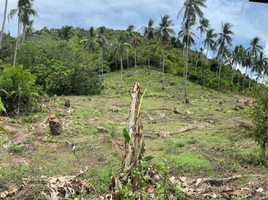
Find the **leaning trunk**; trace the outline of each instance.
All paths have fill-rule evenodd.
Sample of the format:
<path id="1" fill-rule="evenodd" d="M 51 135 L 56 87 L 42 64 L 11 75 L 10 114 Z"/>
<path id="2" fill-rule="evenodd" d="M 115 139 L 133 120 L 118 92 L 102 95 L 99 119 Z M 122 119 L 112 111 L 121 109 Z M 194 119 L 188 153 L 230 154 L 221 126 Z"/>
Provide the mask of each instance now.
<path id="1" fill-rule="evenodd" d="M 163 80 L 163 86 L 162 88 L 164 91 L 165 87 L 165 79 L 164 70 L 165 56 L 165 47 L 163 44 L 163 61 L 162 66 Z"/>
<path id="2" fill-rule="evenodd" d="M 8 0 L 6 0 L 5 4 L 4 17 L 1 31 L 0 42 L 0 52 L 1 54 L 1 50 L 3 37 L 5 24 L 7 12 L 7 8 Z"/>
<path id="3" fill-rule="evenodd" d="M 197 56 L 195 68 L 195 74 L 197 70 L 197 66 L 199 61 L 199 52 L 197 52 Z M 202 34 L 200 34 L 199 47 L 200 50 L 200 46 L 202 35 Z"/>

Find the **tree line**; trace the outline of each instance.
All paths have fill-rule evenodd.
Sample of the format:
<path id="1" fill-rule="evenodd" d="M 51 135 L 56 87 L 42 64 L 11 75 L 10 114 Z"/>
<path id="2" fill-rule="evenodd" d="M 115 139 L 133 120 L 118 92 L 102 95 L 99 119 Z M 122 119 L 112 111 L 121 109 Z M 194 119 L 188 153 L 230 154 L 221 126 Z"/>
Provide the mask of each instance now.
<path id="1" fill-rule="evenodd" d="M 256 36 L 250 42 L 250 46 L 246 48 L 240 44 L 231 50 L 233 39 L 232 23 L 222 22 L 222 28 L 220 33 L 215 33 L 208 19 L 206 19 L 202 10 L 206 8 L 206 0 L 185 0 L 183 7 L 179 11 L 177 18 L 182 18 L 180 31 L 176 34 L 172 27 L 174 22 L 169 15 L 161 16 L 160 24 L 156 25 L 154 19 L 149 19 L 148 24 L 142 27 L 139 33 L 134 25 L 130 25 L 124 30 L 117 30 L 109 29 L 103 26 L 87 30 L 70 26 L 64 26 L 59 29 L 45 27 L 40 30 L 33 30 L 33 17 L 37 17 L 38 13 L 34 8 L 33 0 L 19 0 L 16 8 L 7 13 L 8 0 L 6 1 L 0 41 L 1 77 L 7 72 L 9 67 L 23 66 L 21 70 L 27 70 L 29 75 L 34 75 L 34 81 L 39 91 L 45 92 L 49 94 L 96 94 L 102 89 L 103 74 L 116 70 L 121 70 L 121 86 L 123 86 L 123 74 L 124 68 L 147 66 L 148 74 L 152 68 L 162 71 L 162 88 L 165 89 L 165 74 L 169 73 L 183 77 L 184 83 L 184 96 L 188 97 L 187 83 L 188 79 L 209 88 L 220 90 L 236 90 L 242 92 L 250 91 L 253 85 L 268 74 L 268 59 L 259 43 L 261 39 Z M 18 29 L 16 38 L 3 31 L 7 18 L 11 21 L 16 14 L 18 18 Z M 4 103 L 8 94 L 14 99 L 11 93 L 18 90 L 19 84 L 13 88 L 1 87 Z M 209 51 L 213 53 L 213 58 L 208 58 Z M 196 31 L 199 32 L 198 37 L 193 30 L 197 26 Z M 258 80 L 252 79 L 255 73 Z M 242 74 L 242 67 L 246 69 Z M 250 70 L 250 76 L 247 75 Z"/>

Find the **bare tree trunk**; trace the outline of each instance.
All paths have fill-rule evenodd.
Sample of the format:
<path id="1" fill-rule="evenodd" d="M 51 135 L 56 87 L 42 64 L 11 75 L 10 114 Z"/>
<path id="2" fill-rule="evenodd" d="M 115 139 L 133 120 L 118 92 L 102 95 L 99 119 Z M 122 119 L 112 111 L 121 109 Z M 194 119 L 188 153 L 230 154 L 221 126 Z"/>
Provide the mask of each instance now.
<path id="1" fill-rule="evenodd" d="M 219 69 L 218 82 L 218 88 L 220 85 L 221 74 L 222 66 L 222 56 L 221 56 Z"/>
<path id="2" fill-rule="evenodd" d="M 148 50 L 148 70 L 150 76 L 150 50 Z"/>
<path id="3" fill-rule="evenodd" d="M 129 55 L 127 50 L 127 70 L 129 70 Z"/>
<path id="4" fill-rule="evenodd" d="M 163 61 L 162 66 L 163 80 L 163 86 L 162 88 L 164 91 L 165 87 L 165 74 L 164 70 L 165 58 L 165 47 L 163 44 Z"/>
<path id="5" fill-rule="evenodd" d="M 207 47 L 206 57 L 208 61 L 208 57 L 209 47 L 209 43 L 207 46 L 208 48 Z M 206 70 L 206 66 L 204 64 L 204 76 L 205 78 Z M 205 46 L 204 47 L 205 49 Z"/>
<path id="6" fill-rule="evenodd" d="M 144 142 L 142 138 L 142 127 L 141 123 L 140 100 L 141 94 L 140 87 L 138 83 L 135 83 L 133 89 L 131 96 L 132 99 L 131 102 L 128 120 L 127 121 L 127 126 L 128 132 L 130 139 L 129 143 L 126 143 L 126 153 L 124 161 L 124 167 L 125 171 L 127 171 L 133 167 L 135 167 L 140 159 L 144 156 L 145 151 L 145 147 Z"/>
<path id="7" fill-rule="evenodd" d="M 252 75 L 252 69 L 250 74 L 249 87 L 248 85 L 249 89 L 251 87 Z"/>
<path id="8" fill-rule="evenodd" d="M 2 45 L 4 30 L 6 20 L 7 10 L 8 0 L 6 0 L 5 5 L 4 15 L 2 27 L 1 31 L 0 42 L 0 54 L 1 52 Z"/>
<path id="9" fill-rule="evenodd" d="M 134 55 L 135 69 L 136 71 L 137 69 L 137 49 L 135 47 Z"/>
<path id="10" fill-rule="evenodd" d="M 189 29 L 187 35 L 186 51 L 185 57 L 185 61 L 184 65 L 185 63 L 184 70 L 184 89 L 185 97 L 189 96 L 188 95 L 187 90 L 187 82 L 188 66 L 188 51 L 189 45 L 188 47 L 189 43 Z M 188 22 L 188 26 L 189 28 L 189 24 Z"/>
<path id="11" fill-rule="evenodd" d="M 123 87 L 123 63 L 122 54 L 120 58 L 121 72 L 121 87 Z"/>
<path id="12" fill-rule="evenodd" d="M 15 50 L 13 64 L 14 67 L 16 64 L 17 51 L 19 46 L 20 34 L 20 30 L 21 24 L 20 26 L 21 22 L 20 24 L 21 15 L 20 17 L 21 14 L 19 14 L 18 19 L 18 27 L 17 38 Z"/>
<path id="13" fill-rule="evenodd" d="M 246 66 L 245 77 L 247 76 L 247 72 L 248 66 Z M 244 90 L 245 83 L 244 78 L 243 81 L 243 88 Z"/>
<path id="14" fill-rule="evenodd" d="M 24 42 L 26 39 L 26 28 L 27 26 L 24 22 L 23 24 L 23 38 L 22 42 Z"/>
<path id="15" fill-rule="evenodd" d="M 233 85 L 233 82 L 235 74 L 235 72 L 237 71 L 233 70 L 232 76 L 232 80 L 231 82 Z"/>

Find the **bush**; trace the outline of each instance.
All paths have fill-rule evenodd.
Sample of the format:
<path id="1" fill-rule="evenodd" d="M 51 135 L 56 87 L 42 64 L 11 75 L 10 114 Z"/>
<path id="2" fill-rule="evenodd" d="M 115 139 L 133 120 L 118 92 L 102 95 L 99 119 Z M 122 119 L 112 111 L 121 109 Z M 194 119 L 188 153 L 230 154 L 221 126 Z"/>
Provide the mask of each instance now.
<path id="1" fill-rule="evenodd" d="M 86 65 L 72 64 L 68 64 L 60 61 L 52 60 L 47 60 L 44 64 L 40 64 L 36 66 L 30 68 L 31 72 L 37 76 L 37 83 L 43 87 L 44 91 L 51 95 L 57 94 L 58 95 L 63 95 L 61 94 L 67 95 L 71 94 L 84 95 L 96 94 L 100 92 L 101 88 L 100 81 L 98 75 L 90 66 Z"/>
<path id="2" fill-rule="evenodd" d="M 267 91 L 266 91 L 258 89 L 256 91 L 255 98 L 257 99 L 256 103 L 255 103 L 252 111 L 253 123 L 253 130 L 252 130 L 256 141 L 257 141 L 261 148 L 262 152 L 262 160 L 264 164 L 265 164 L 266 153 L 268 145 L 268 95 Z"/>
<path id="3" fill-rule="evenodd" d="M 35 76 L 31 74 L 28 70 L 23 70 L 23 66 L 21 65 L 14 67 L 9 64 L 5 65 L 2 65 L 3 69 L 0 73 L 0 94 L 1 96 L 7 112 L 11 112 L 15 111 L 19 112 L 21 107 L 25 105 L 25 106 L 32 105 L 37 102 L 36 101 L 38 96 L 39 88 L 35 86 Z"/>

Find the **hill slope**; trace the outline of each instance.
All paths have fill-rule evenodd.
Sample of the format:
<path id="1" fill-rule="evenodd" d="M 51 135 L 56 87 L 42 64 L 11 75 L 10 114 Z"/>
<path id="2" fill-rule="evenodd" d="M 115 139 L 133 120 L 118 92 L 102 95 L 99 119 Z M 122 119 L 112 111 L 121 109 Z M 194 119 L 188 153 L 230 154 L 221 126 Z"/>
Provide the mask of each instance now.
<path id="1" fill-rule="evenodd" d="M 143 91 L 147 89 L 142 105 L 143 126 L 147 155 L 154 155 L 154 163 L 165 162 L 170 169 L 170 173 L 176 177 L 182 176 L 195 177 L 224 177 L 236 174 L 267 174 L 267 170 L 259 165 L 260 156 L 259 149 L 252 138 L 248 137 L 247 128 L 242 124 L 250 122 L 250 117 L 246 114 L 248 109 L 236 111 L 232 109 L 237 105 L 244 106 L 243 102 L 248 99 L 244 97 L 230 94 L 220 93 L 189 82 L 189 93 L 190 105 L 186 105 L 183 100 L 183 79 L 166 74 L 166 90 L 162 91 L 162 73 L 152 70 L 151 75 L 147 75 L 146 68 L 137 70 L 124 71 L 123 88 L 120 88 L 120 75 L 117 71 L 104 75 L 104 89 L 101 95 L 95 96 L 62 96 L 43 100 L 42 111 L 26 116 L 21 116 L 15 119 L 3 118 L 3 123 L 9 126 L 9 138 L 0 138 L 1 145 L 0 172 L 0 192 L 11 185 L 18 186 L 24 177 L 39 177 L 43 175 L 49 176 L 78 174 L 79 170 L 88 165 L 89 169 L 82 177 L 90 181 L 97 189 L 99 193 L 104 192 L 111 175 L 117 173 L 122 165 L 124 142 L 122 131 L 126 126 L 126 121 L 128 114 L 130 99 L 129 93 L 135 81 L 139 82 Z M 61 121 L 64 132 L 61 136 L 50 137 L 48 126 L 45 120 L 51 114 L 57 114 Z M 70 146 L 66 145 L 65 140 L 76 144 L 76 155 L 72 153 Z M 70 98 L 72 108 L 68 111 L 64 106 L 64 102 Z M 178 106 L 179 114 L 173 114 L 173 106 Z M 108 131 L 99 131 L 97 127 L 104 127 Z"/>

